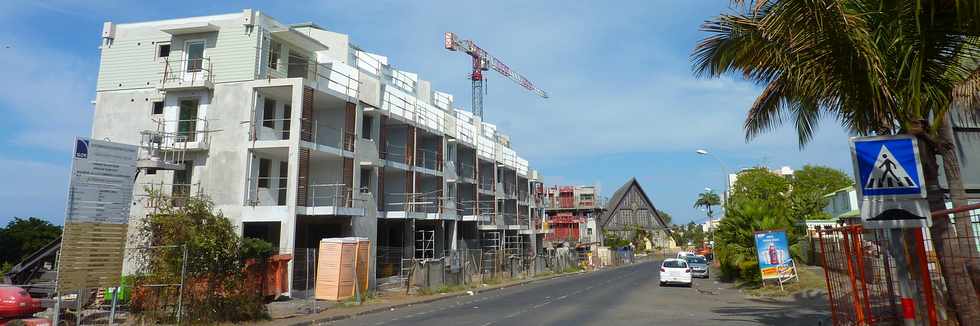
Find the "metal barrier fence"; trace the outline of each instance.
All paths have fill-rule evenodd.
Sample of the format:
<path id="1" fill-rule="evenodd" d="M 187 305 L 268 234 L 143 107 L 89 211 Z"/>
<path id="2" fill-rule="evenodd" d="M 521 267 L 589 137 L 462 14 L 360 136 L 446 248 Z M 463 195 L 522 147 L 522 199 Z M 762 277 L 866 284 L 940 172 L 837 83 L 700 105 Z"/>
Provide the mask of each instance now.
<path id="1" fill-rule="evenodd" d="M 244 276 L 217 283 L 211 282 L 209 274 L 192 275 L 189 270 L 201 270 L 200 266 L 194 266 L 195 253 L 186 251 L 185 246 L 155 246 L 149 247 L 127 248 L 125 276 L 120 288 L 82 290 L 78 293 L 62 293 L 60 321 L 65 325 L 159 324 L 189 324 L 216 323 L 223 312 L 233 311 L 247 321 L 265 315 L 276 318 L 315 314 L 331 308 L 350 303 L 317 300 L 315 295 L 319 248 L 277 248 L 266 263 L 244 262 Z M 633 263 L 633 257 L 611 250 L 612 258 L 602 260 L 599 254 L 587 255 L 572 248 L 542 249 L 535 252 L 525 249 L 462 249 L 437 252 L 434 258 L 420 259 L 406 258 L 403 247 L 377 247 L 377 256 L 370 269 L 378 278 L 377 287 L 365 293 L 369 296 L 383 295 L 387 292 L 423 294 L 482 286 L 552 274 Z M 288 288 L 289 299 L 278 297 Z"/>
<path id="2" fill-rule="evenodd" d="M 857 224 L 820 230 L 818 236 L 818 261 L 824 268 L 832 317 L 834 325 L 863 325 L 900 323 L 904 321 L 932 325 L 972 325 L 980 323 L 980 316 L 976 316 L 980 294 L 980 241 L 977 235 L 980 230 L 980 204 L 967 207 L 933 213 L 934 225 L 932 230 L 925 228 L 894 230 L 868 230 Z M 945 234 L 934 228 L 942 225 L 952 228 Z M 940 256 L 936 249 L 937 245 L 945 247 Z M 957 218 L 969 219 L 957 222 Z"/>

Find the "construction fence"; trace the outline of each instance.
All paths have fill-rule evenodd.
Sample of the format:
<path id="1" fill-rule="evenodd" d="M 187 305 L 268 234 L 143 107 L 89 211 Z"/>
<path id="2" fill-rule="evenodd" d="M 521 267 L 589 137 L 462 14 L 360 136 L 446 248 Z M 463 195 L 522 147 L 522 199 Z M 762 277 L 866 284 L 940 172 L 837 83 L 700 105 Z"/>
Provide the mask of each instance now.
<path id="1" fill-rule="evenodd" d="M 127 247 L 126 272 L 119 288 L 88 289 L 61 294 L 59 322 L 64 325 L 157 324 L 186 324 L 215 322 L 229 315 L 235 315 L 238 321 L 314 314 L 341 305 L 375 296 L 414 294 L 422 294 L 484 286 L 542 276 L 609 267 L 633 263 L 636 259 L 631 251 L 600 248 L 592 250 L 578 250 L 574 248 L 540 249 L 535 252 L 522 249 L 466 249 L 427 253 L 425 258 L 402 258 L 402 248 L 376 248 L 377 255 L 370 264 L 370 271 L 376 275 L 376 285 L 370 289 L 357 289 L 357 296 L 339 301 L 317 299 L 317 287 L 322 274 L 317 267 L 323 267 L 320 248 L 279 249 L 265 262 L 250 260 L 237 264 L 244 270 L 221 272 L 239 276 L 224 278 L 203 276 L 188 272 L 205 270 L 184 246 Z"/>
<path id="2" fill-rule="evenodd" d="M 870 230 L 858 225 L 849 225 L 819 231 L 816 257 L 824 268 L 830 306 L 834 325 L 854 325 L 893 324 L 908 322 L 925 325 L 959 325 L 975 325 L 980 324 L 980 316 L 975 314 L 980 308 L 980 252 L 980 204 L 967 207 L 933 213 L 934 224 L 931 230 L 927 228 L 884 230 Z M 948 224 L 948 233 L 935 229 Z"/>

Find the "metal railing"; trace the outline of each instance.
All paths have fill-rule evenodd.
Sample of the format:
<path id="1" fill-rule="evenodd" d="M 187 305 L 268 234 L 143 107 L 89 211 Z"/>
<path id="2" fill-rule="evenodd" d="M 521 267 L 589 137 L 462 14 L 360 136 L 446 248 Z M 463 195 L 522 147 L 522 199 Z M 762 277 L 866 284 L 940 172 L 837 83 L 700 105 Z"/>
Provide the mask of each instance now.
<path id="1" fill-rule="evenodd" d="M 362 200 L 354 199 L 352 188 L 344 184 L 329 183 L 319 184 L 316 183 L 308 185 L 309 193 L 307 200 L 307 206 L 314 207 L 332 206 L 337 207 L 360 208 Z"/>
<path id="2" fill-rule="evenodd" d="M 209 120 L 196 118 L 195 119 L 168 120 L 163 122 L 165 126 L 169 125 L 175 125 L 175 141 L 194 142 L 200 141 L 207 143 L 208 139 L 207 134 Z M 165 127 L 165 131 L 171 128 Z"/>
<path id="3" fill-rule="evenodd" d="M 480 176 L 478 184 L 478 188 L 481 190 L 488 191 L 493 191 L 495 188 L 492 175 L 483 175 L 485 176 Z"/>
<path id="4" fill-rule="evenodd" d="M 292 120 L 287 118 L 271 118 L 267 119 L 260 119 L 256 121 L 256 128 L 253 129 L 250 139 L 257 140 L 288 140 L 290 137 L 291 124 Z M 271 129 L 271 132 L 266 132 L 267 129 Z"/>
<path id="5" fill-rule="evenodd" d="M 212 68 L 212 64 L 208 57 L 200 59 L 176 60 L 168 60 L 164 62 L 164 66 L 161 83 L 165 85 L 169 83 L 180 82 L 202 82 L 213 80 Z"/>
<path id="6" fill-rule="evenodd" d="M 343 63 L 326 63 L 322 64 L 312 64 L 308 76 L 313 76 L 319 82 L 326 82 L 327 89 L 333 89 L 346 95 L 348 100 L 357 98 L 360 84 L 358 76 L 352 76 L 352 74 L 336 69 L 335 66 Z M 350 67 L 352 72 L 356 72 L 356 68 Z"/>
<path id="7" fill-rule="evenodd" d="M 399 163 L 408 164 L 408 157 L 406 154 L 407 150 L 405 146 L 397 145 L 393 144 L 389 142 L 386 142 L 382 151 L 383 156 L 386 160 Z"/>
<path id="8" fill-rule="evenodd" d="M 450 203 L 451 198 L 442 197 L 441 190 L 418 193 L 392 193 L 386 194 L 386 211 L 401 211 L 415 213 L 443 213 Z"/>
<path id="9" fill-rule="evenodd" d="M 443 159 L 439 156 L 437 152 L 420 148 L 416 148 L 416 155 L 414 165 L 422 168 L 439 171 L 442 171 L 442 165 Z"/>
<path id="10" fill-rule="evenodd" d="M 474 165 L 469 164 L 461 162 L 457 164 L 457 172 L 461 178 L 468 179 L 476 179 L 476 170 Z"/>
<path id="11" fill-rule="evenodd" d="M 286 205 L 286 194 L 288 177 L 249 177 L 249 192 L 245 203 L 250 206 L 281 206 Z M 264 191 L 268 194 L 268 198 L 262 198 L 259 193 Z"/>

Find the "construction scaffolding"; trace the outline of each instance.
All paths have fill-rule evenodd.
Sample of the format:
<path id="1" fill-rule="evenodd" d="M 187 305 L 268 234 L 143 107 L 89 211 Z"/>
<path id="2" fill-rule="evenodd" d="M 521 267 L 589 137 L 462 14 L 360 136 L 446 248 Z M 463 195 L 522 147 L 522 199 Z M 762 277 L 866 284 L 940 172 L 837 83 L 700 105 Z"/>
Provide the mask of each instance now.
<path id="1" fill-rule="evenodd" d="M 415 237 L 414 258 L 422 260 L 435 259 L 435 230 L 415 230 Z"/>

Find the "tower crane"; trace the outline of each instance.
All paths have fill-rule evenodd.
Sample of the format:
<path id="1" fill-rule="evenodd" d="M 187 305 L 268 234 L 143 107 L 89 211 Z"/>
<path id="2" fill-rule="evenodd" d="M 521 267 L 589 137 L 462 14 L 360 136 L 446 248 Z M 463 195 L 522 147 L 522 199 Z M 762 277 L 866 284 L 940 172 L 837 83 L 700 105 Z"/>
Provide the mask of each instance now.
<path id="1" fill-rule="evenodd" d="M 455 33 L 449 32 L 445 32 L 445 49 L 452 51 L 461 51 L 471 56 L 472 60 L 472 72 L 470 76 L 472 83 L 472 108 L 474 115 L 483 118 L 483 97 L 484 79 L 483 72 L 492 68 L 494 70 L 535 94 L 543 98 L 548 98 L 548 93 L 536 87 L 532 82 L 522 75 L 505 64 L 500 60 L 494 57 L 478 46 L 471 40 L 460 40 Z"/>

